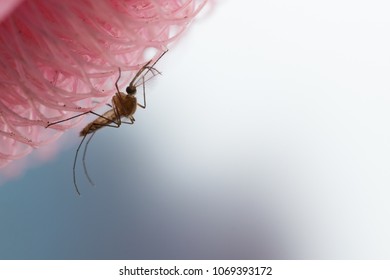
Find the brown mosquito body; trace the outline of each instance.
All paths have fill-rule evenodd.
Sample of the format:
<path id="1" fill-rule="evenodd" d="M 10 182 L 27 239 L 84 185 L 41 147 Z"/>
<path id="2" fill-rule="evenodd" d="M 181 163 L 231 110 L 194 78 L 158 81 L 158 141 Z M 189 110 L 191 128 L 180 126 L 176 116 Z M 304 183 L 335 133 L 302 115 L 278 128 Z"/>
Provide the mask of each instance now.
<path id="1" fill-rule="evenodd" d="M 112 104 L 118 104 L 113 106 L 118 110 L 116 111 L 113 109 L 109 110 L 84 127 L 80 132 L 80 136 L 84 136 L 88 134 L 92 133 L 101 128 L 105 126 L 108 126 L 115 122 L 119 126 L 120 122 L 120 118 L 125 117 L 134 122 L 133 116 L 137 108 L 138 103 L 136 97 L 131 95 L 127 95 L 121 92 L 120 91 L 121 100 L 116 96 L 113 97 Z"/>
<path id="2" fill-rule="evenodd" d="M 121 119 L 125 117 L 129 119 L 132 124 L 135 120 L 133 116 L 138 106 L 145 108 L 146 106 L 138 103 L 135 96 L 135 92 L 131 94 L 127 94 L 118 91 L 112 99 L 112 105 L 113 109 L 111 109 L 99 116 L 93 121 L 86 125 L 80 132 L 80 136 L 85 136 L 92 133 L 96 132 L 100 128 L 108 126 L 119 127 L 123 121 Z"/>
<path id="3" fill-rule="evenodd" d="M 167 51 L 164 51 L 152 65 L 152 60 L 148 61 L 144 66 L 140 68 L 126 88 L 126 93 L 124 93 L 119 90 L 118 83 L 121 77 L 121 70 L 119 67 L 119 75 L 117 80 L 115 83 L 116 91 L 114 96 L 112 97 L 111 104 L 106 104 L 111 107 L 111 109 L 102 114 L 98 114 L 92 111 L 88 111 L 69 118 L 64 120 L 48 124 L 47 127 L 90 113 L 96 115 L 96 119 L 86 125 L 80 132 L 80 136 L 83 137 L 76 151 L 73 167 L 73 180 L 76 192 L 80 195 L 79 189 L 77 184 L 75 171 L 79 151 L 87 136 L 90 135 L 89 139 L 87 140 L 83 154 L 83 165 L 86 176 L 89 182 L 93 185 L 94 184 L 89 175 L 87 170 L 85 161 L 88 145 L 96 131 L 104 127 L 112 127 L 119 128 L 122 123 L 131 124 L 135 122 L 134 116 L 133 116 L 136 111 L 137 107 L 146 108 L 145 87 L 145 76 L 148 72 L 152 72 L 153 76 L 157 74 L 161 74 L 154 66 Z M 141 85 L 140 81 L 142 81 L 143 89 L 143 104 L 138 103 L 136 96 L 138 86 Z M 122 118 L 127 118 L 130 122 L 122 121 Z"/>

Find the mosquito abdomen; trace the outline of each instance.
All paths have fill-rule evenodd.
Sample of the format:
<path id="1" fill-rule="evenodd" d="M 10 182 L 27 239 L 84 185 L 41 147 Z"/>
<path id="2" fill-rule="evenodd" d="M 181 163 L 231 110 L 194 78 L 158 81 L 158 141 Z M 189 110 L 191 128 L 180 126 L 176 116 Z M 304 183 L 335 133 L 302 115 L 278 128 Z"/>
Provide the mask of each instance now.
<path id="1" fill-rule="evenodd" d="M 113 109 L 111 109 L 90 123 L 88 124 L 81 130 L 80 135 L 80 136 L 84 136 L 88 134 L 92 133 L 99 129 L 108 125 L 114 122 L 115 122 L 116 118 L 115 113 Z"/>

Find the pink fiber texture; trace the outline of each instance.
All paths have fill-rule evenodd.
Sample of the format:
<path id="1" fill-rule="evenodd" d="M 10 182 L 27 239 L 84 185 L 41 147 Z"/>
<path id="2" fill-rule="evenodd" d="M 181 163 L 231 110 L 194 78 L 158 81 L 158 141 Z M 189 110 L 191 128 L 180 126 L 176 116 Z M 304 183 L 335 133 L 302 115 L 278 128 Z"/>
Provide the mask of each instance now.
<path id="1" fill-rule="evenodd" d="M 81 120 L 77 119 L 46 128 L 47 123 L 62 120 L 78 113 L 89 111 L 109 101 L 115 90 L 114 84 L 118 74 L 118 66 L 124 72 L 129 71 L 133 74 L 146 63 L 144 52 L 152 47 L 155 51 L 154 60 L 167 48 L 169 44 L 178 38 L 198 12 L 203 8 L 207 0 L 71 0 L 64 1 L 57 0 L 0 0 L 0 67 L 0 167 L 4 167 L 12 161 L 24 157 L 34 149 L 56 139 L 64 131 Z"/>
<path id="2" fill-rule="evenodd" d="M 10 14 L 19 4 L 25 0 L 0 0 L 0 22 Z"/>

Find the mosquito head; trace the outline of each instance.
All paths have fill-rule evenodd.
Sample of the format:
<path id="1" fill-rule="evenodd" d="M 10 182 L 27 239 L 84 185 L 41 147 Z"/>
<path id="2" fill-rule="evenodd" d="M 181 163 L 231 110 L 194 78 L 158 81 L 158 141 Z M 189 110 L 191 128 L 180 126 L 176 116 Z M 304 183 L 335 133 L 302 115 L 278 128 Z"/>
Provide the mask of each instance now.
<path id="1" fill-rule="evenodd" d="M 135 95 L 136 93 L 136 87 L 132 84 L 130 84 L 126 89 L 126 93 L 129 95 Z"/>

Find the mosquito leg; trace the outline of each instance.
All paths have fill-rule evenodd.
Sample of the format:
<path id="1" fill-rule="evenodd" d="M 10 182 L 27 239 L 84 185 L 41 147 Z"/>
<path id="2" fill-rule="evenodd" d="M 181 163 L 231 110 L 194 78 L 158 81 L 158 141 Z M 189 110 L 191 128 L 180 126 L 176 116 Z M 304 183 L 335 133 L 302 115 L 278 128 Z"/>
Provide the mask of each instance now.
<path id="1" fill-rule="evenodd" d="M 143 105 L 139 103 L 138 102 L 138 106 L 139 106 L 144 109 L 146 108 L 146 101 L 145 88 L 145 84 L 144 75 L 142 78 L 143 84 L 142 82 L 143 86 L 143 97 L 144 103 Z"/>
<path id="2" fill-rule="evenodd" d="M 79 191 L 78 186 L 76 180 L 76 174 L 75 172 L 77 159 L 80 148 L 82 145 L 87 135 L 86 133 L 82 139 L 76 151 L 76 152 L 73 165 L 73 180 L 75 188 L 76 191 L 79 196 L 81 195 Z"/>
<path id="3" fill-rule="evenodd" d="M 118 128 L 121 126 L 119 125 L 115 122 L 113 123 L 116 125 L 106 124 L 97 124 L 100 125 L 102 127 L 109 127 Z M 122 124 L 122 121 L 121 122 Z"/>
<path id="4" fill-rule="evenodd" d="M 89 113 L 93 114 L 99 117 L 101 117 L 107 120 L 111 121 L 111 120 L 99 114 L 94 112 L 95 111 L 86 111 L 88 112 L 84 112 L 80 114 L 76 115 L 66 119 L 51 123 L 46 126 L 46 128 L 47 128 L 53 125 L 67 121 L 81 116 L 84 115 L 88 114 Z M 106 104 L 111 107 L 113 107 L 109 104 Z"/>
<path id="5" fill-rule="evenodd" d="M 91 112 L 91 113 L 108 121 L 115 123 L 115 127 L 114 125 L 106 124 L 93 124 L 96 125 L 100 125 L 102 127 L 113 127 L 117 128 L 120 127 L 120 122 L 121 124 L 120 118 L 119 116 L 119 121 L 117 120 L 113 120 L 106 117 L 102 115 L 96 113 L 92 111 Z M 116 114 L 116 118 L 118 119 L 117 115 L 117 111 L 116 113 L 114 109 L 114 113 Z"/>
<path id="6" fill-rule="evenodd" d="M 89 114 L 87 113 L 92 113 L 96 115 L 97 114 L 92 111 L 86 111 L 88 112 L 84 112 L 80 114 L 76 115 L 66 119 L 62 120 L 47 124 L 46 128 L 47 128 L 53 125 L 67 121 L 81 116 L 84 115 Z"/>
<path id="7" fill-rule="evenodd" d="M 135 117 L 130 116 L 132 117 L 129 117 L 130 122 L 122 121 L 122 123 L 129 124 L 131 125 L 134 124 L 135 119 L 133 118 Z"/>
<path id="8" fill-rule="evenodd" d="M 115 113 L 116 121 L 111 121 L 114 122 L 117 126 L 119 128 L 121 124 L 121 116 L 118 110 L 118 107 L 115 100 L 117 100 L 113 98 L 113 104 L 112 102 L 114 113 Z M 119 92 L 118 93 L 119 95 Z"/>
<path id="9" fill-rule="evenodd" d="M 115 86 L 117 90 L 118 94 L 120 91 L 119 90 L 118 83 L 121 77 L 121 69 L 122 68 L 118 67 L 119 71 L 119 75 L 117 80 L 115 84 Z"/>
<path id="10" fill-rule="evenodd" d="M 85 148 L 83 153 L 83 157 L 82 159 L 84 171 L 86 176 L 88 180 L 92 186 L 95 186 L 95 184 L 92 180 L 88 172 L 86 165 L 86 155 L 89 144 L 91 140 L 95 134 L 96 130 L 95 132 L 93 132 L 87 141 L 85 145 Z"/>

